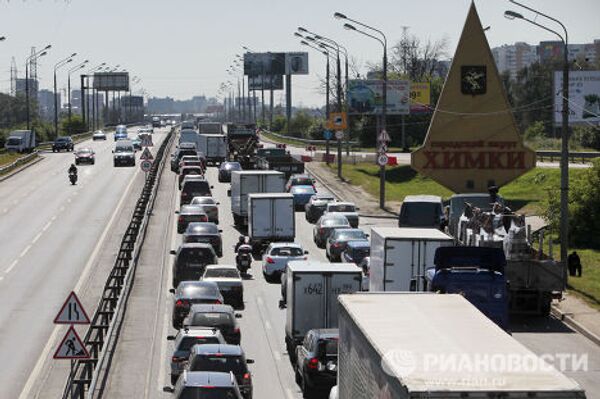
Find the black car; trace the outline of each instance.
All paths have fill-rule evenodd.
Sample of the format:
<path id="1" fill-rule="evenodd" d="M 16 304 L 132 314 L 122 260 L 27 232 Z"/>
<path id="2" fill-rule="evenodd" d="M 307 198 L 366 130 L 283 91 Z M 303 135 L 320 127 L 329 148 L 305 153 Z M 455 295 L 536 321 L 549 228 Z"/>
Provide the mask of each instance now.
<path id="1" fill-rule="evenodd" d="M 219 166 L 218 179 L 219 182 L 231 182 L 231 175 L 232 171 L 241 171 L 242 168 L 239 162 L 224 162 Z"/>
<path id="2" fill-rule="evenodd" d="M 194 197 L 198 197 L 207 196 L 212 197 L 212 191 L 211 191 L 214 187 L 207 182 L 204 178 L 193 176 L 187 176 L 183 181 L 181 186 L 180 203 L 182 205 L 186 205 L 190 203 Z"/>
<path id="3" fill-rule="evenodd" d="M 197 155 L 197 150 L 195 144 L 191 143 L 182 143 L 175 151 L 175 152 L 171 154 L 171 170 L 174 172 L 179 173 L 179 167 L 180 161 L 182 157 L 188 155 L 193 156 Z"/>
<path id="4" fill-rule="evenodd" d="M 307 332 L 302 344 L 296 347 L 296 357 L 297 359 L 295 373 L 297 382 L 301 387 L 305 397 L 311 397 L 317 393 L 322 392 L 328 392 L 336 384 L 337 378 L 337 368 L 339 329 L 315 329 Z"/>
<path id="5" fill-rule="evenodd" d="M 183 281 L 174 289 L 169 290 L 174 296 L 173 301 L 172 324 L 174 328 L 178 329 L 182 327 L 183 320 L 187 317 L 192 305 L 197 304 L 222 304 L 224 300 L 220 292 L 217 284 L 213 282 L 195 281 Z"/>
<path id="6" fill-rule="evenodd" d="M 187 280 L 198 280 L 204 272 L 206 264 L 218 264 L 218 259 L 212 245 L 203 243 L 185 243 L 179 246 L 178 250 L 172 250 L 171 254 L 175 256 L 172 267 L 172 286 L 175 287 L 182 281 Z"/>
<path id="7" fill-rule="evenodd" d="M 66 137 L 57 137 L 53 143 L 52 147 L 52 151 L 55 152 L 59 152 L 62 150 L 69 151 L 73 151 L 74 147 L 74 143 L 71 137 L 64 136 Z"/>
<path id="8" fill-rule="evenodd" d="M 310 223 L 315 223 L 323 214 L 326 209 L 328 202 L 335 202 L 335 198 L 332 194 L 324 193 L 320 193 L 312 196 L 309 201 L 305 206 L 305 216 L 306 220 Z"/>
<path id="9" fill-rule="evenodd" d="M 206 243 L 211 245 L 219 258 L 223 256 L 222 241 L 221 235 L 222 231 L 215 223 L 209 222 L 193 222 L 188 224 L 183 234 L 183 243 Z"/>
<path id="10" fill-rule="evenodd" d="M 236 319 L 241 317 L 241 314 L 235 312 L 232 306 L 224 304 L 197 304 L 192 305 L 186 318 L 184 319 L 183 324 L 186 328 L 215 328 L 219 330 L 227 343 L 234 345 L 239 345 L 241 341 L 241 332 Z"/>

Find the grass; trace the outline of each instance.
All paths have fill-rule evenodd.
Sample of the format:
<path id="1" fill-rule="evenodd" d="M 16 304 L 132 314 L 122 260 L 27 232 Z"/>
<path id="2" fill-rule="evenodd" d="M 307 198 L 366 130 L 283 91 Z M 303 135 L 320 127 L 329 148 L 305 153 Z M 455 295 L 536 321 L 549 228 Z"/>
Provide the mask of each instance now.
<path id="1" fill-rule="evenodd" d="M 4 153 L 0 153 L 0 166 L 4 166 L 13 162 L 19 158 L 24 156 L 24 154 L 21 154 L 12 152 L 10 153 L 6 152 Z"/>
<path id="2" fill-rule="evenodd" d="M 598 310 L 600 310 L 600 250 L 586 249 L 575 249 L 580 257 L 582 265 L 582 277 L 573 277 L 569 276 L 568 282 L 569 290 L 573 293 L 581 298 Z"/>

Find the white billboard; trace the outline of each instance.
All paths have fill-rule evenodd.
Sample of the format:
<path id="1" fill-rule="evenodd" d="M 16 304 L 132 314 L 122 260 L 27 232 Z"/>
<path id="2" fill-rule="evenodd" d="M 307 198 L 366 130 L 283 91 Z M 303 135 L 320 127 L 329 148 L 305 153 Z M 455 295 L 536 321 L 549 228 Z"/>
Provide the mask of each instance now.
<path id="1" fill-rule="evenodd" d="M 383 102 L 383 80 L 350 80 L 347 94 L 348 110 L 348 114 L 381 114 Z M 387 82 L 387 106 L 386 111 L 388 115 L 396 115 L 409 114 L 410 110 L 410 82 L 402 80 L 393 80 Z"/>
<path id="2" fill-rule="evenodd" d="M 308 52 L 287 52 L 285 58 L 285 73 L 291 75 L 305 75 L 309 73 L 308 66 Z"/>
<path id="3" fill-rule="evenodd" d="M 569 123 L 574 124 L 587 123 L 600 124 L 600 71 L 570 71 L 569 76 Z M 554 104 L 554 120 L 556 124 L 560 124 L 562 120 L 562 105 L 563 101 L 562 92 L 562 71 L 555 71 L 554 78 L 554 91 L 555 95 Z"/>

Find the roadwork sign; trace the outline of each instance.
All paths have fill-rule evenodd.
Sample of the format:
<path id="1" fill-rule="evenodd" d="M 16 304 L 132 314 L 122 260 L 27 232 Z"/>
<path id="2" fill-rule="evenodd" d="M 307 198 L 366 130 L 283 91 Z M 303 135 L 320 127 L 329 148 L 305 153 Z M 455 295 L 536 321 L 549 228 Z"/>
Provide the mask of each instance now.
<path id="1" fill-rule="evenodd" d="M 154 158 L 152 154 L 148 148 L 146 146 L 143 151 L 140 157 L 141 160 L 147 160 L 152 161 Z"/>
<path id="2" fill-rule="evenodd" d="M 149 160 L 143 160 L 140 164 L 141 170 L 144 172 L 149 172 L 152 166 L 153 162 Z"/>
<path id="3" fill-rule="evenodd" d="M 54 321 L 55 324 L 89 324 L 90 320 L 85 311 L 81 303 L 75 293 L 71 292 L 55 318 Z"/>
<path id="4" fill-rule="evenodd" d="M 143 134 L 145 135 L 141 135 L 141 146 L 144 147 L 152 147 L 153 145 L 152 136 L 149 134 Z"/>
<path id="5" fill-rule="evenodd" d="M 85 346 L 83 342 L 78 335 L 73 326 L 71 326 L 68 330 L 56 351 L 53 357 L 55 359 L 89 359 L 90 355 Z"/>

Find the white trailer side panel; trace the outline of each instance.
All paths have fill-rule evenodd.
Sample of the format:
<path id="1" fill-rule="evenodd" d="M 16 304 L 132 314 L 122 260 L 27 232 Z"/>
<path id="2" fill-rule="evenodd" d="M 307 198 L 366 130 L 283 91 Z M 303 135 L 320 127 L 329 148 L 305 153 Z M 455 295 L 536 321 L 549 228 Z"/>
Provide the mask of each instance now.
<path id="1" fill-rule="evenodd" d="M 274 223 L 272 210 L 273 206 L 273 198 L 256 198 L 252 193 L 249 196 L 248 229 L 249 237 L 252 239 L 258 239 L 272 236 Z"/>
<path id="2" fill-rule="evenodd" d="M 280 239 L 287 238 L 293 240 L 295 237 L 295 213 L 293 195 L 280 194 L 280 196 L 275 198 L 273 205 L 273 214 L 274 218 L 273 231 L 273 238 Z"/>

